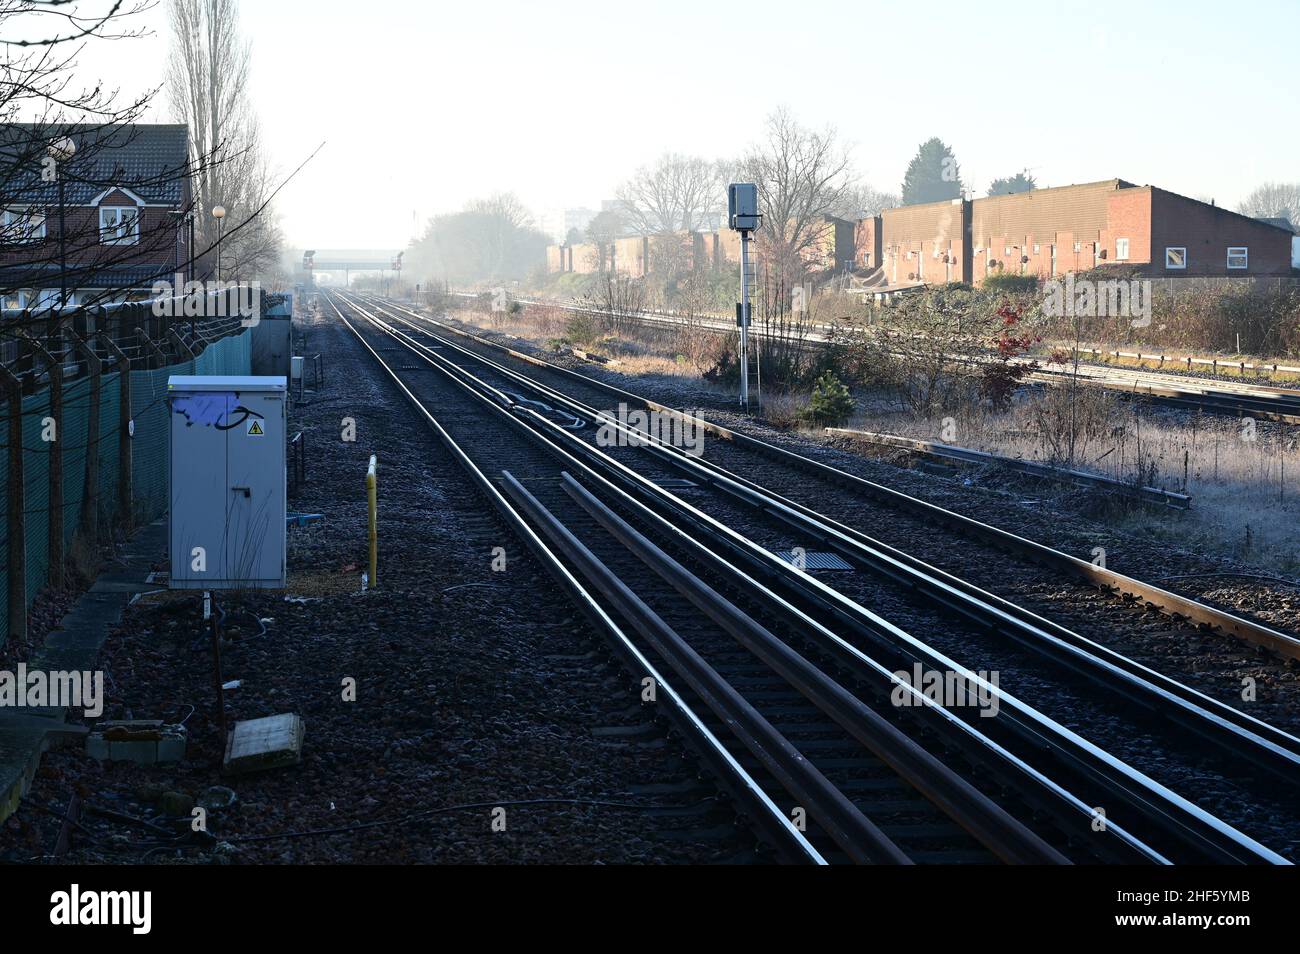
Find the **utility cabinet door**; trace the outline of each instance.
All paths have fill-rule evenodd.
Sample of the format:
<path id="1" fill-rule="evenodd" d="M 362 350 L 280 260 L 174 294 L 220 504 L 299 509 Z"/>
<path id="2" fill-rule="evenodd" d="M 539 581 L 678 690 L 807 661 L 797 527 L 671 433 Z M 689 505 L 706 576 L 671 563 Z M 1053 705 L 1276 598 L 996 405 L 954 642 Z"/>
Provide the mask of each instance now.
<path id="1" fill-rule="evenodd" d="M 283 586 L 285 574 L 286 496 L 286 410 L 283 392 L 244 392 L 237 395 L 238 402 L 229 415 L 227 435 L 226 566 L 226 577 L 242 586 L 271 588 Z"/>
<path id="2" fill-rule="evenodd" d="M 229 497 L 227 471 L 227 433 L 219 426 L 228 416 L 236 395 L 226 392 L 170 395 L 170 528 L 171 586 L 177 588 L 216 589 L 224 574 L 226 539 L 225 513 Z"/>

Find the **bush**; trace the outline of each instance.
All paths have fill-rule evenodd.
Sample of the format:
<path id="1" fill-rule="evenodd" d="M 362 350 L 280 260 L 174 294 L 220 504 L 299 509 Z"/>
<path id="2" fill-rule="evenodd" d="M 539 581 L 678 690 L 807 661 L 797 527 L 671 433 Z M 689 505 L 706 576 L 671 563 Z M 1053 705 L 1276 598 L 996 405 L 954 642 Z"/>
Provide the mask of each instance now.
<path id="1" fill-rule="evenodd" d="M 568 319 L 563 340 L 570 345 L 579 346 L 587 346 L 595 342 L 601 335 L 601 328 L 594 316 L 587 312 L 576 312 Z"/>
<path id="2" fill-rule="evenodd" d="M 740 366 L 738 358 L 733 348 L 728 348 L 719 352 L 713 364 L 701 375 L 704 380 L 716 386 L 730 388 L 738 386 L 740 377 Z"/>
<path id="3" fill-rule="evenodd" d="M 855 409 L 855 403 L 848 389 L 833 372 L 827 371 L 818 377 L 811 394 L 808 407 L 801 412 L 801 418 L 817 426 L 839 426 L 846 422 Z"/>
<path id="4" fill-rule="evenodd" d="M 993 293 L 1006 293 L 1013 294 L 1034 292 L 1038 290 L 1039 280 L 1036 275 L 1024 275 L 1000 273 L 992 274 L 986 278 L 982 286 L 983 291 Z"/>
<path id="5" fill-rule="evenodd" d="M 1021 381 L 1038 366 L 1036 361 L 1031 364 L 1023 364 L 1015 360 L 1027 354 L 1038 339 L 1030 334 L 1020 333 L 1021 311 L 1008 302 L 1003 304 L 998 310 L 998 317 L 1002 319 L 1002 326 L 994 342 L 996 357 L 981 368 L 980 390 L 983 397 L 989 401 L 994 409 L 999 411 L 1006 410 L 1010 405 L 1015 392 Z"/>

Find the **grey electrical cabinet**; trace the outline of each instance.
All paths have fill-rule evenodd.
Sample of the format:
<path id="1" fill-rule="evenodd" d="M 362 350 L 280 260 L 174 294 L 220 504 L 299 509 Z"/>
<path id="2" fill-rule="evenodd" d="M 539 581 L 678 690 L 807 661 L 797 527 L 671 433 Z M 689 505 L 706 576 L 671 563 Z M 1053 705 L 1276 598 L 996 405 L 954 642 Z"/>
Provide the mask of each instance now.
<path id="1" fill-rule="evenodd" d="M 168 386 L 170 433 L 169 501 L 170 588 L 212 590 L 285 587 L 286 488 L 286 379 L 281 376 L 170 376 Z"/>

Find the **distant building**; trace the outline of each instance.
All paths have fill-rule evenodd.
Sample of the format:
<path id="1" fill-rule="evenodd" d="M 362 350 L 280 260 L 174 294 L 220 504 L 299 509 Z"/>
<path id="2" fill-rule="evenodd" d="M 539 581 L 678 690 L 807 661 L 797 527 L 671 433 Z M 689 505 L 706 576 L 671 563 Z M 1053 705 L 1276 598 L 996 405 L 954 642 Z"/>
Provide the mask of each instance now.
<path id="1" fill-rule="evenodd" d="M 61 282 L 59 181 L 51 181 L 46 162 L 48 143 L 66 137 L 77 147 L 74 156 L 56 167 L 62 181 L 68 304 L 93 304 L 147 297 L 155 280 L 171 278 L 190 259 L 189 234 L 185 214 L 191 206 L 187 126 L 183 125 L 139 125 L 107 127 L 89 124 L 52 127 L 8 123 L 0 126 L 0 281 L 6 312 L 57 303 Z"/>
<path id="2" fill-rule="evenodd" d="M 1121 269 L 1128 275 L 1163 278 L 1289 276 L 1293 273 L 1292 230 L 1158 188 L 1112 180 L 968 200 L 961 199 L 890 209 L 857 223 L 855 266 L 873 272 L 878 284 L 891 287 L 962 280 L 977 285 L 993 274 L 1035 275 L 1042 278 L 1097 268 Z"/>

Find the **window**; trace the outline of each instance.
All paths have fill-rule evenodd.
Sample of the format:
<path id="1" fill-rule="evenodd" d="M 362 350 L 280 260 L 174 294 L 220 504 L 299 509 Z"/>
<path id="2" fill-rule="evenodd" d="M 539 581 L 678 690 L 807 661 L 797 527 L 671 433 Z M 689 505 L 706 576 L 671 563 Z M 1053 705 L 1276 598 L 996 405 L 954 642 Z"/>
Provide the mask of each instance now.
<path id="1" fill-rule="evenodd" d="M 44 212 L 36 207 L 8 208 L 3 210 L 3 216 L 0 220 L 0 235 L 5 243 L 18 243 L 38 241 L 46 236 L 46 221 Z"/>
<path id="2" fill-rule="evenodd" d="M 23 290 L 9 291 L 3 295 L 3 299 L 0 303 L 0 309 L 7 312 L 14 311 L 20 311 L 26 308 L 28 304 L 28 292 Z"/>
<path id="3" fill-rule="evenodd" d="M 1187 252 L 1186 247 L 1166 247 L 1165 252 L 1165 265 L 1166 269 L 1175 270 L 1184 270 L 1187 266 Z"/>
<path id="4" fill-rule="evenodd" d="M 53 308 L 60 307 L 61 295 L 61 290 L 57 288 L 50 288 L 37 291 L 34 296 L 28 299 L 28 307 L 40 311 Z M 76 295 L 73 290 L 69 290 L 67 300 L 65 304 L 69 307 L 76 303 Z"/>
<path id="5" fill-rule="evenodd" d="M 1010 256 L 1012 251 L 1011 246 L 1007 245 L 1004 248 L 1004 256 Z"/>
<path id="6" fill-rule="evenodd" d="M 1077 241 L 1073 245 L 1073 251 L 1076 253 L 1080 253 L 1082 248 L 1082 243 Z"/>
<path id="7" fill-rule="evenodd" d="M 139 226 L 138 209 L 134 207 L 101 207 L 99 211 L 101 243 L 117 245 L 135 244 L 139 238 Z"/>
<path id="8" fill-rule="evenodd" d="M 1248 268 L 1248 247 L 1229 247 L 1227 250 L 1227 260 L 1226 264 L 1228 269 L 1238 269 L 1243 270 Z"/>
<path id="9" fill-rule="evenodd" d="M 1129 257 L 1129 239 L 1125 238 L 1120 238 L 1116 240 L 1116 260 L 1127 260 Z"/>
<path id="10" fill-rule="evenodd" d="M 1040 254 L 1040 244 L 1036 243 L 1033 246 L 1033 254 L 1036 255 Z"/>

